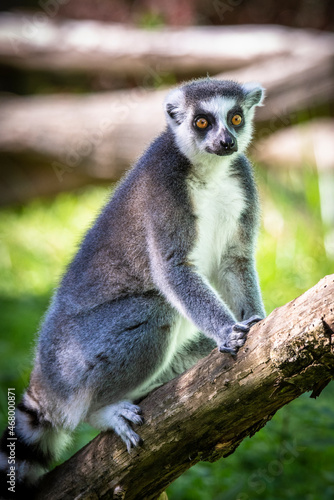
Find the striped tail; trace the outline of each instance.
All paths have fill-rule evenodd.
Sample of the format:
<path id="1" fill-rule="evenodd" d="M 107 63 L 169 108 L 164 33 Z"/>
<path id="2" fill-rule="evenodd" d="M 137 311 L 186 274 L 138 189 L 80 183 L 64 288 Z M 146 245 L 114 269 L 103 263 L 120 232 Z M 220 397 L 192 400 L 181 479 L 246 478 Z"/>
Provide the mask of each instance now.
<path id="1" fill-rule="evenodd" d="M 28 494 L 32 495 L 41 476 L 47 471 L 49 467 L 69 441 L 68 436 L 62 429 L 56 427 L 44 417 L 35 399 L 29 394 L 29 388 L 15 410 L 15 422 L 6 429 L 0 441 L 0 499 L 15 499 L 28 498 Z"/>

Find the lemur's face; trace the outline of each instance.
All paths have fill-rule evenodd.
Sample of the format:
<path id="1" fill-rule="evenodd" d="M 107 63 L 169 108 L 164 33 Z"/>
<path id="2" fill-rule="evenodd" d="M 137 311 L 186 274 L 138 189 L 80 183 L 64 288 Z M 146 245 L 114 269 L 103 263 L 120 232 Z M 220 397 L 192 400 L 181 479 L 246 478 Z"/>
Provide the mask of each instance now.
<path id="1" fill-rule="evenodd" d="M 263 97 L 263 88 L 257 84 L 240 85 L 232 81 L 204 80 L 191 83 L 172 91 L 167 98 L 166 105 L 167 119 L 175 135 L 178 146 L 189 159 L 194 160 L 206 154 L 226 157 L 245 150 L 251 139 L 252 131 L 252 124 L 255 106 L 260 105 Z"/>
<path id="2" fill-rule="evenodd" d="M 238 143 L 242 138 L 243 132 L 245 128 L 245 113 L 241 106 L 237 103 L 235 99 L 220 97 L 214 97 L 195 106 L 191 109 L 188 118 L 188 127 L 194 143 L 200 151 L 221 156 L 225 156 L 230 155 L 238 151 Z"/>

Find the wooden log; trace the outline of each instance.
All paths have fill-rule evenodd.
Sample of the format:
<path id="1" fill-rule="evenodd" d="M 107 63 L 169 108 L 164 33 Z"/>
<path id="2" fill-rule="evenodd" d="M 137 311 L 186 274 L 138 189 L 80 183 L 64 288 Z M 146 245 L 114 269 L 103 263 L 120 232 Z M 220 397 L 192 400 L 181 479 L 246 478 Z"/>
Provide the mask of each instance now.
<path id="1" fill-rule="evenodd" d="M 162 105 L 167 90 L 154 91 L 141 86 L 130 91 L 119 91 L 85 95 L 62 95 L 13 98 L 0 100 L 0 203 L 22 202 L 36 195 L 50 194 L 82 184 L 86 179 L 97 180 L 117 180 L 141 153 L 143 149 L 165 126 Z M 334 47 L 333 43 L 322 45 L 322 51 L 315 45 L 312 49 L 285 57 L 280 57 L 228 73 L 218 74 L 219 78 L 233 78 L 239 81 L 258 80 L 267 88 L 267 99 L 264 107 L 258 109 L 256 114 L 257 136 L 262 139 L 294 120 L 299 110 L 311 114 L 313 109 L 334 100 L 333 73 Z M 43 169 L 40 182 L 36 182 L 31 165 L 41 165 Z"/>
<path id="2" fill-rule="evenodd" d="M 116 75 L 132 75 L 150 78 L 153 74 L 158 78 L 163 72 L 186 76 L 204 71 L 213 73 L 240 67 L 272 57 L 291 54 L 302 47 L 310 48 L 315 44 L 320 48 L 327 35 L 309 30 L 300 30 L 277 26 L 209 26 L 181 28 L 170 28 L 166 27 L 154 30 L 146 30 L 118 24 L 110 24 L 94 21 L 54 20 L 45 13 L 40 12 L 30 15 L 22 13 L 4 13 L 0 15 L 0 62 L 23 69 L 36 70 L 91 73 L 99 71 Z"/>
<path id="3" fill-rule="evenodd" d="M 151 393 L 141 403 L 146 423 L 139 429 L 144 442 L 143 446 L 128 454 L 124 445 L 113 433 L 102 433 L 70 459 L 47 474 L 44 478 L 36 498 L 46 500 L 126 498 L 128 500 L 141 498 L 156 499 L 170 483 L 200 460 L 213 461 L 233 453 L 244 438 L 252 435 L 265 425 L 280 408 L 307 391 L 314 390 L 312 396 L 316 396 L 334 375 L 334 310 L 333 306 L 334 274 L 324 278 L 314 287 L 288 304 L 275 310 L 264 320 L 251 329 L 246 344 L 239 352 L 236 359 L 215 350 L 191 369 Z"/>
<path id="4" fill-rule="evenodd" d="M 289 126 L 272 133 L 268 137 L 258 140 L 253 148 L 253 156 L 256 161 L 264 163 L 267 167 L 278 168 L 304 168 L 306 165 L 311 166 L 316 166 L 319 172 L 326 171 L 332 171 L 334 174 L 334 119 L 330 118 L 318 118 L 296 125 Z"/>

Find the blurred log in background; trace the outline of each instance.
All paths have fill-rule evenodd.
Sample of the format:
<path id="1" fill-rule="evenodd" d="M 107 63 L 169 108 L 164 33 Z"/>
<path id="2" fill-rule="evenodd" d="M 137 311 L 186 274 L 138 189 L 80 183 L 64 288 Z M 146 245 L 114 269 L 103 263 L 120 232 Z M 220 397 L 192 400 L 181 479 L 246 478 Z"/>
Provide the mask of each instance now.
<path id="1" fill-rule="evenodd" d="M 2 204 L 20 203 L 36 196 L 53 194 L 93 182 L 117 180 L 139 155 L 143 149 L 164 127 L 162 103 L 170 84 L 190 77 L 210 75 L 242 81 L 259 80 L 267 90 L 266 106 L 256 111 L 257 138 L 261 140 L 261 154 L 256 157 L 260 146 L 253 146 L 254 159 L 266 159 L 266 138 L 279 129 L 297 123 L 303 114 L 308 118 L 327 117 L 326 127 L 332 127 L 329 118 L 333 104 L 334 34 L 307 29 L 301 30 L 279 26 L 228 26 L 175 28 L 161 27 L 153 31 L 136 27 L 88 21 L 56 20 L 50 17 L 38 28 L 36 15 L 4 13 L 0 15 L 0 59 L 4 74 L 18 71 L 23 79 L 35 78 L 38 83 L 41 73 L 50 80 L 54 74 L 74 85 L 67 93 L 60 85 L 56 92 L 38 95 L 38 85 L 35 94 L 19 96 L 10 90 L 10 80 L 7 91 L 1 94 L 0 137 L 0 199 Z M 88 81 L 101 72 L 113 82 L 109 91 L 89 92 Z M 86 92 L 76 92 L 75 81 L 80 77 L 86 82 Z M 322 154 L 313 158 L 322 158 L 329 142 L 325 133 L 322 140 Z M 307 149 L 314 151 L 312 138 Z"/>

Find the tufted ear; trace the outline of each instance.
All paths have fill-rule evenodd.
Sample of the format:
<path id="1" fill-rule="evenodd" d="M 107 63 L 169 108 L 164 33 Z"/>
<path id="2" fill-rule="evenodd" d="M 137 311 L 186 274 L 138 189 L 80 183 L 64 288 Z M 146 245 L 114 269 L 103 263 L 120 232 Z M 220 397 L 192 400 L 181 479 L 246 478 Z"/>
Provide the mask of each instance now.
<path id="1" fill-rule="evenodd" d="M 167 96 L 164 104 L 165 110 L 167 114 L 167 119 L 174 124 L 180 125 L 184 118 L 184 113 L 182 109 L 183 108 L 184 96 L 183 92 L 178 88 L 171 91 Z"/>
<path id="2" fill-rule="evenodd" d="M 249 82 L 242 85 L 242 87 L 244 92 L 245 100 L 246 107 L 249 109 L 253 107 L 254 106 L 261 106 L 263 102 L 265 95 L 265 91 L 264 89 L 259 83 L 255 82 Z"/>

